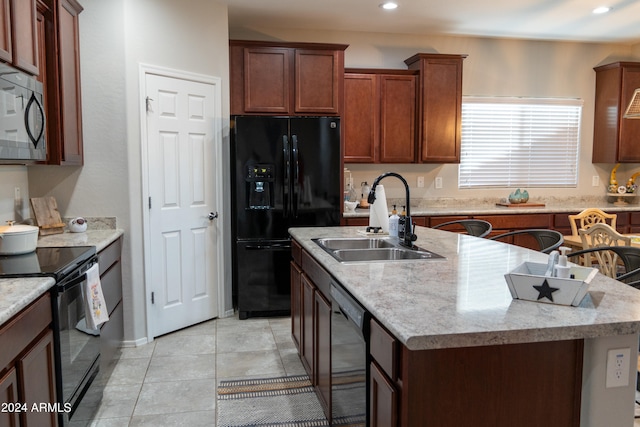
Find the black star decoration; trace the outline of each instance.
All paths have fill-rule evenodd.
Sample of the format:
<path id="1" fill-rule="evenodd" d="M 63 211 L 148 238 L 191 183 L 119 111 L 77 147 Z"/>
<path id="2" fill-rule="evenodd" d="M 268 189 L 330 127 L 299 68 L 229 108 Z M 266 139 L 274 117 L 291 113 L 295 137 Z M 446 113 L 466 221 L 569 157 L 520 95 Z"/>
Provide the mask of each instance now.
<path id="1" fill-rule="evenodd" d="M 553 301 L 553 297 L 552 293 L 560 289 L 558 288 L 550 287 L 546 279 L 545 279 L 542 284 L 543 285 L 537 286 L 533 286 L 539 293 L 537 300 L 538 299 L 539 300 L 545 297 L 549 299 L 552 303 Z"/>

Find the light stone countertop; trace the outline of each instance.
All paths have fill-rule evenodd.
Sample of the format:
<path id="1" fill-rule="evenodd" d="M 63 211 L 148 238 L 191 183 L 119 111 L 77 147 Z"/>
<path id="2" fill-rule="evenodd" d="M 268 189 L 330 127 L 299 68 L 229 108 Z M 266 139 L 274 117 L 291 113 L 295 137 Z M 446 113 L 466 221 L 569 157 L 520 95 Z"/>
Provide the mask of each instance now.
<path id="1" fill-rule="evenodd" d="M 28 278 L 0 279 L 0 326 L 30 304 L 50 289 L 55 283 L 54 279 L 49 277 L 41 277 L 37 278 Z"/>
<path id="2" fill-rule="evenodd" d="M 41 277 L 39 278 L 10 278 L 0 279 L 0 326 L 51 288 L 55 283 L 54 278 Z M 89 230 L 83 233 L 64 233 L 38 237 L 38 247 L 73 246 L 95 246 L 98 253 L 124 234 L 122 229 L 106 229 L 104 230 Z"/>
<path id="3" fill-rule="evenodd" d="M 307 228 L 292 228 L 288 231 L 301 245 L 379 321 L 410 350 L 431 349 L 562 340 L 636 334 L 640 331 L 640 291 L 599 274 L 592 282 L 587 295 L 578 307 L 512 299 L 504 275 L 526 261 L 546 263 L 548 256 L 539 252 L 481 238 L 416 226 L 416 245 L 444 256 L 445 260 L 422 260 L 368 263 L 340 263 L 310 239 L 325 237 L 361 237 L 362 227 L 312 227 Z"/>

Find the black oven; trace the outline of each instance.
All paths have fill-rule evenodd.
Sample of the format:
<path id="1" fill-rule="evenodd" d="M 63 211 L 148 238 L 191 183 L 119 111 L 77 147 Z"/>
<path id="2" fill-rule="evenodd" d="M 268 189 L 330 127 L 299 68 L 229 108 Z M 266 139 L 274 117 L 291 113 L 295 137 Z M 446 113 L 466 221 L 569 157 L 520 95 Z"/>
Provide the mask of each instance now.
<path id="1" fill-rule="evenodd" d="M 99 372 L 100 358 L 100 328 L 89 328 L 85 319 L 85 301 L 83 288 L 87 278 L 86 271 L 97 262 L 95 246 L 89 247 L 57 247 L 37 248 L 35 252 L 29 254 L 0 257 L 0 277 L 21 277 L 50 276 L 56 280 L 56 284 L 51 290 L 52 294 L 56 377 L 56 394 L 61 411 L 59 413 L 59 426 L 82 425 L 79 419 L 89 420 L 100 400 L 94 397 L 103 393 L 97 381 L 94 381 Z M 92 399 L 82 399 L 91 390 Z"/>

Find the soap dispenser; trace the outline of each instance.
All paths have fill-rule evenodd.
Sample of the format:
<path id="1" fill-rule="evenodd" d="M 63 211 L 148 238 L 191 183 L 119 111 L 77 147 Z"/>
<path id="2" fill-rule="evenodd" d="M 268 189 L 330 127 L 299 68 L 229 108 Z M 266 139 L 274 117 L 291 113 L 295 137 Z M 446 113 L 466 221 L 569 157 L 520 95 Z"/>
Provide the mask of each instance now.
<path id="1" fill-rule="evenodd" d="M 567 265 L 567 252 L 571 249 L 563 246 L 559 248 L 561 253 L 561 254 L 558 258 L 557 264 L 555 268 L 556 272 L 556 277 L 561 278 L 570 278 L 570 269 L 571 267 Z"/>
<path id="2" fill-rule="evenodd" d="M 389 218 L 389 235 L 392 237 L 398 237 L 399 218 L 400 218 L 397 213 L 396 206 L 397 205 L 393 205 L 393 208 L 391 216 Z"/>
<path id="3" fill-rule="evenodd" d="M 404 235 L 405 226 L 406 220 L 406 208 L 404 205 L 403 208 L 399 217 L 398 222 L 398 237 L 403 237 Z"/>

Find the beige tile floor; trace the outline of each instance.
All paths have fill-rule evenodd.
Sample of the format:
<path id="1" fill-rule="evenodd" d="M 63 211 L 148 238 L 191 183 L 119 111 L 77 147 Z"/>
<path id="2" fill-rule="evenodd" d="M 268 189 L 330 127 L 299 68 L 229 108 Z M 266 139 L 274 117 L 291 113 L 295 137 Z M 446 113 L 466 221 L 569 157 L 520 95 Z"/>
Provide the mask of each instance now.
<path id="1" fill-rule="evenodd" d="M 289 318 L 250 319 L 240 321 L 235 317 L 206 322 L 158 338 L 151 343 L 137 348 L 125 348 L 105 388 L 101 404 L 91 424 L 92 427 L 131 427 L 215 426 L 216 408 L 216 387 L 220 380 L 239 378 L 260 377 L 305 374 L 291 338 Z M 632 427 L 640 427 L 639 417 Z"/>
<path id="2" fill-rule="evenodd" d="M 304 371 L 291 338 L 289 318 L 250 319 L 239 321 L 237 317 L 210 321 L 160 337 L 149 344 L 136 348 L 125 348 L 105 387 L 102 402 L 90 425 L 94 427 L 164 426 L 215 426 L 216 408 L 216 386 L 220 380 L 236 378 L 261 377 L 304 374 Z"/>

